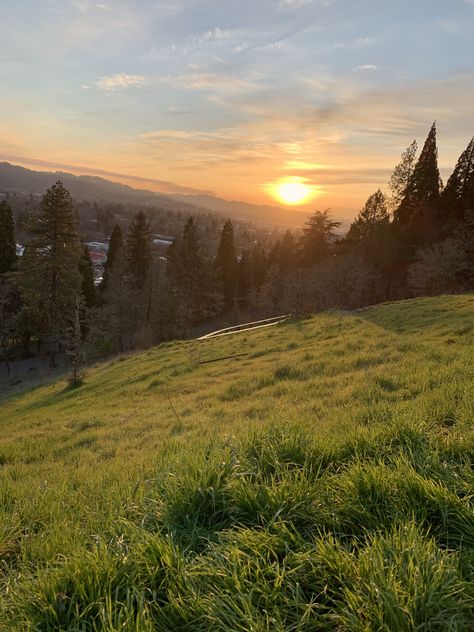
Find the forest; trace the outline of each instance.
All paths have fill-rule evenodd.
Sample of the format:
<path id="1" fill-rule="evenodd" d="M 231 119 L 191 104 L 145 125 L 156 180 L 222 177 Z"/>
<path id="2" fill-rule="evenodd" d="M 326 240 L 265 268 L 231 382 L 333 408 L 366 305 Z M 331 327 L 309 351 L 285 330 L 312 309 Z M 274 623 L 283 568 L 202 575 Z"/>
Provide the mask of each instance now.
<path id="1" fill-rule="evenodd" d="M 27 237 L 24 255 L 17 257 L 16 224 L 8 198 L 0 203 L 0 356 L 8 367 L 13 358 L 45 353 L 52 368 L 60 357 L 68 356 L 74 368 L 72 381 L 81 381 L 81 367 L 91 359 L 129 350 L 146 348 L 171 339 L 191 337 L 204 326 L 233 324 L 256 318 L 287 314 L 300 317 L 325 309 L 351 310 L 383 302 L 421 296 L 466 292 L 474 288 L 474 138 L 469 143 L 444 186 L 440 177 L 435 123 L 419 154 L 415 140 L 405 150 L 388 183 L 389 192 L 374 191 L 358 214 L 345 235 L 329 210 L 315 210 L 299 233 L 288 231 L 271 244 L 260 239 L 236 240 L 232 221 L 225 221 L 214 249 L 197 216 L 188 218 L 182 230 L 163 257 L 153 248 L 150 218 L 144 209 L 134 214 L 127 228 L 105 221 L 105 230 L 112 230 L 102 283 L 95 285 L 93 269 L 70 194 L 60 181 L 47 190 L 36 211 L 20 227 Z"/>

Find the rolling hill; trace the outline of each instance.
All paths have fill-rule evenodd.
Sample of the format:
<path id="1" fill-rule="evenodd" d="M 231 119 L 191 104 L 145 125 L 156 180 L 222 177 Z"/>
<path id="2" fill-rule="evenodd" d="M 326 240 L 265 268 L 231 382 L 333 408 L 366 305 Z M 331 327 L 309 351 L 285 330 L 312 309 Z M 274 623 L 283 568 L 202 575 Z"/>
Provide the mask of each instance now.
<path id="1" fill-rule="evenodd" d="M 0 193 L 14 192 L 24 194 L 42 194 L 59 179 L 61 180 L 74 198 L 81 200 L 91 200 L 99 202 L 121 202 L 147 206 L 154 205 L 170 210 L 194 214 L 212 211 L 231 218 L 248 220 L 269 225 L 278 225 L 286 227 L 298 227 L 304 224 L 307 214 L 274 206 L 256 205 L 238 201 L 229 201 L 218 197 L 201 195 L 175 195 L 160 193 L 144 189 L 138 189 L 97 176 L 82 175 L 78 176 L 63 171 L 36 171 L 6 162 L 0 162 Z"/>
<path id="2" fill-rule="evenodd" d="M 20 393 L 12 392 L 1 401 L 0 476 L 0 630 L 208 631 L 411 630 L 469 630 L 474 616 L 474 414 L 474 294 L 403 301 L 350 313 L 323 313 L 303 321 L 201 341 L 179 341 L 90 367 L 85 385 L 71 391 L 62 380 Z"/>

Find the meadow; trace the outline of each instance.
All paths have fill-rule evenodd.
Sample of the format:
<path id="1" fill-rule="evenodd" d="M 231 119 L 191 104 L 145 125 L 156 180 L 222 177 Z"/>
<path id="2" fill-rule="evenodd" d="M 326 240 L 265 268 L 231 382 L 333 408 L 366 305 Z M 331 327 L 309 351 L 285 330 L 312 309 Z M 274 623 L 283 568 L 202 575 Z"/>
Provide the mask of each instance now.
<path id="1" fill-rule="evenodd" d="M 382 631 L 474 630 L 474 294 L 402 301 L 355 312 L 322 313 L 308 319 L 209 340 L 178 341 L 88 368 L 85 384 L 72 390 L 64 380 L 29 390 L 4 394 L 0 402 L 0 625 L 2 631 L 240 631 L 244 632 L 329 630 Z"/>

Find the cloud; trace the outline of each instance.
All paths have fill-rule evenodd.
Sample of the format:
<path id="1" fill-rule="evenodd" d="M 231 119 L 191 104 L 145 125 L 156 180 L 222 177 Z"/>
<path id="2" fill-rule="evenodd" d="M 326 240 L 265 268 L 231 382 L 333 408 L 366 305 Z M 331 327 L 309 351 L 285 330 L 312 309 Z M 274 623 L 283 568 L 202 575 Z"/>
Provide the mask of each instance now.
<path id="1" fill-rule="evenodd" d="M 296 9 L 307 5 L 312 4 L 313 0 L 280 0 L 279 5 L 282 8 Z"/>
<path id="2" fill-rule="evenodd" d="M 378 70 L 378 66 L 373 64 L 363 64 L 365 65 L 360 65 L 355 67 L 354 70 L 357 71 L 367 71 L 372 72 Z"/>
<path id="3" fill-rule="evenodd" d="M 117 73 L 115 74 L 101 77 L 97 80 L 96 84 L 99 89 L 107 91 L 124 90 L 133 87 L 139 87 L 145 85 L 147 82 L 146 78 L 142 75 L 137 75 L 122 73 Z"/>
<path id="4" fill-rule="evenodd" d="M 208 72 L 194 72 L 177 75 L 169 75 L 160 79 L 173 88 L 188 90 L 214 90 L 224 92 L 240 92 L 256 88 L 254 83 L 224 74 Z"/>

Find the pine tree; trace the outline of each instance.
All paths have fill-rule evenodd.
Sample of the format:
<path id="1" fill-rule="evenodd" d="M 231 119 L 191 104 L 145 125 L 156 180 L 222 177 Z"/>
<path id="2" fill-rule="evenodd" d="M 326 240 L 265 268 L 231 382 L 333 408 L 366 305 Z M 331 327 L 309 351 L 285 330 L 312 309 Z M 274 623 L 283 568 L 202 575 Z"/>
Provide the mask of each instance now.
<path id="1" fill-rule="evenodd" d="M 390 205 L 393 210 L 399 207 L 406 194 L 409 182 L 413 174 L 416 161 L 416 156 L 418 147 L 415 139 L 412 142 L 402 154 L 400 163 L 395 168 L 389 182 L 389 186 L 391 193 Z"/>
<path id="2" fill-rule="evenodd" d="M 379 188 L 376 192 L 369 197 L 364 207 L 359 213 L 356 219 L 352 223 L 347 236 L 348 240 L 358 242 L 368 240 L 376 233 L 380 232 L 381 228 L 386 229 L 390 224 L 390 215 L 387 206 L 386 197 Z"/>
<path id="3" fill-rule="evenodd" d="M 59 181 L 44 194 L 39 211 L 34 220 L 32 228 L 32 239 L 25 250 L 20 269 L 20 284 L 22 296 L 28 313 L 36 321 L 37 325 L 43 327 L 49 346 L 51 368 L 56 365 L 56 355 L 59 345 L 63 339 L 66 328 L 74 313 L 76 297 L 81 292 L 81 276 L 79 270 L 81 251 L 80 239 L 76 229 L 76 220 L 70 194 Z"/>
<path id="4" fill-rule="evenodd" d="M 16 259 L 16 244 L 14 234 L 14 224 L 12 212 L 10 205 L 5 201 L 0 202 L 0 275 L 11 271 L 15 265 Z"/>
<path id="5" fill-rule="evenodd" d="M 151 231 L 150 226 L 143 211 L 139 211 L 134 217 L 127 236 L 126 245 L 127 261 L 128 267 L 131 277 L 131 284 L 134 289 L 142 289 L 145 283 L 150 267 L 152 255 L 151 252 Z"/>
<path id="6" fill-rule="evenodd" d="M 438 165 L 438 155 L 436 139 L 436 124 L 433 123 L 421 153 L 410 178 L 402 201 L 394 213 L 394 223 L 396 228 L 401 229 L 407 241 L 417 245 L 431 240 L 437 229 L 437 210 L 439 202 L 441 183 Z"/>
<path id="7" fill-rule="evenodd" d="M 109 247 L 106 261 L 104 265 L 103 279 L 100 288 L 102 292 L 105 291 L 110 273 L 111 269 L 113 266 L 117 251 L 123 247 L 123 237 L 122 232 L 120 226 L 115 225 L 111 235 L 109 243 Z"/>
<path id="8" fill-rule="evenodd" d="M 442 193 L 440 203 L 440 220 L 443 225 L 445 235 L 450 234 L 457 225 L 465 220 L 467 209 L 474 208 L 474 137 L 461 155 L 452 174 L 449 179 Z"/>
<path id="9" fill-rule="evenodd" d="M 173 322 L 181 335 L 188 335 L 191 326 L 213 316 L 216 311 L 218 299 L 216 295 L 216 282 L 209 257 L 201 243 L 197 226 L 193 218 L 189 218 L 184 228 L 182 235 L 177 238 L 168 250 L 167 257 L 166 275 L 169 288 L 167 296 L 169 305 L 169 320 Z"/>
<path id="10" fill-rule="evenodd" d="M 223 228 L 215 263 L 220 279 L 224 303 L 227 311 L 230 311 L 234 306 L 236 297 L 237 281 L 238 265 L 234 241 L 234 235 L 233 226 L 230 220 L 227 220 Z"/>
<path id="11" fill-rule="evenodd" d="M 79 263 L 79 268 L 81 275 L 81 292 L 85 307 L 92 308 L 96 303 L 97 298 L 94 280 L 94 271 L 92 263 L 90 259 L 88 248 L 84 244 L 82 252 L 82 256 Z"/>
<path id="12" fill-rule="evenodd" d="M 310 266 L 320 261 L 329 255 L 333 245 L 337 238 L 336 229 L 342 224 L 338 221 L 335 221 L 330 218 L 329 211 L 325 210 L 324 212 L 316 211 L 307 221 L 303 230 L 303 235 L 300 241 L 301 260 L 304 265 Z"/>

